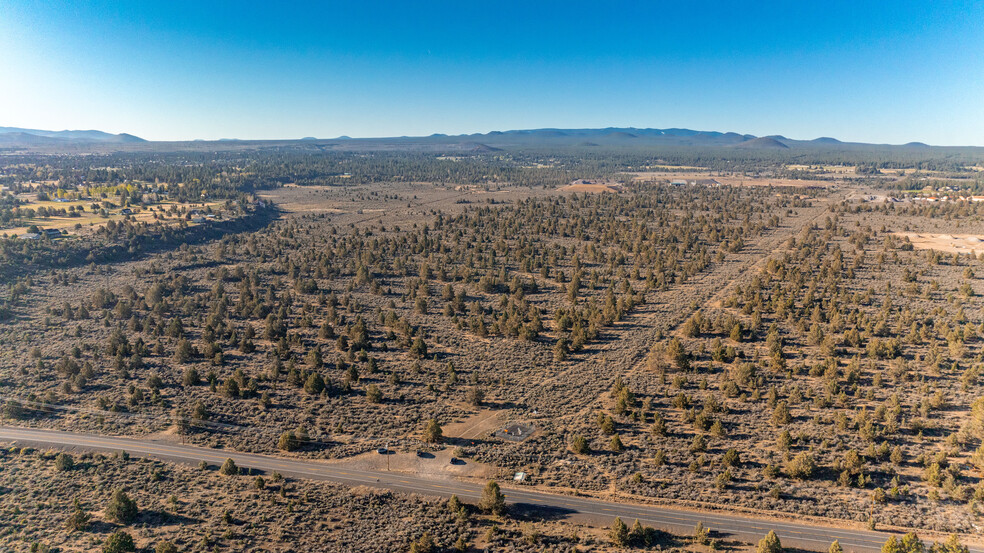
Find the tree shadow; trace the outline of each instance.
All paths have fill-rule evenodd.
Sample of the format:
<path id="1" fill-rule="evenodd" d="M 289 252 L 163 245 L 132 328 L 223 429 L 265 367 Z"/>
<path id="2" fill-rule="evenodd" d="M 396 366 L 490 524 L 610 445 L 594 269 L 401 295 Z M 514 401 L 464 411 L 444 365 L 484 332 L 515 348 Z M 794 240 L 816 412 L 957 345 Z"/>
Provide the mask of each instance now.
<path id="1" fill-rule="evenodd" d="M 153 526 L 163 526 L 176 524 L 181 525 L 199 524 L 203 522 L 202 520 L 192 517 L 160 510 L 142 510 L 138 518 L 138 522 Z"/>
<path id="2" fill-rule="evenodd" d="M 518 502 L 509 504 L 508 511 L 510 518 L 517 520 L 530 522 L 551 521 L 555 521 L 562 520 L 577 513 L 577 511 L 560 507 L 548 506 L 530 503 Z"/>

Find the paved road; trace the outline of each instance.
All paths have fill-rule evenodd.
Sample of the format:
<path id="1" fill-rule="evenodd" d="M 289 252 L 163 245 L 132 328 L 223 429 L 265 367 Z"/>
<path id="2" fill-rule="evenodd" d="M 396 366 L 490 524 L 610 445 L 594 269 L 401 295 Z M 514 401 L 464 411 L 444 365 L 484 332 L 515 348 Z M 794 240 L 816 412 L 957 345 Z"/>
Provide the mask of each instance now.
<path id="1" fill-rule="evenodd" d="M 628 525 L 638 518 L 643 524 L 689 536 L 698 522 L 703 522 L 715 535 L 754 543 L 771 529 L 776 531 L 784 545 L 825 552 L 836 538 L 847 552 L 868 553 L 879 552 L 889 533 L 831 528 L 809 523 L 762 519 L 719 513 L 690 511 L 671 507 L 607 502 L 601 500 L 551 494 L 522 489 L 503 488 L 507 501 L 525 509 L 535 509 L 546 517 L 570 518 L 606 524 L 619 515 Z M 241 467 L 266 472 L 276 471 L 288 476 L 337 482 L 349 485 L 365 485 L 425 495 L 448 496 L 455 493 L 464 500 L 478 500 L 482 485 L 454 480 L 434 480 L 400 473 L 354 470 L 344 465 L 202 448 L 193 446 L 55 431 L 0 426 L 0 439 L 27 445 L 91 451 L 125 451 L 132 455 L 185 463 L 197 464 L 203 460 L 217 466 L 230 457 Z M 971 553 L 984 553 L 984 549 L 974 547 Z"/>

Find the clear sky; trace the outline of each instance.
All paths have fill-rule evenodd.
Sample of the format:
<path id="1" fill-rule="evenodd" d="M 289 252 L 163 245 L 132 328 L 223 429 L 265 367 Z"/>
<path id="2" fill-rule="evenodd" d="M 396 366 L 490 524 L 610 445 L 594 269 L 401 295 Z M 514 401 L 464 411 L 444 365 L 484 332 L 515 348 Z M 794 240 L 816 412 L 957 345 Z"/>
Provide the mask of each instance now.
<path id="1" fill-rule="evenodd" d="M 150 139 L 279 138 L 453 134 L 540 127 L 682 127 L 809 139 L 827 135 L 846 140 L 895 143 L 918 141 L 942 145 L 984 145 L 984 2 L 838 1 L 813 2 L 727 1 L 484 1 L 208 2 L 203 0 L 61 1 L 0 0 L 0 126 L 127 132 Z"/>

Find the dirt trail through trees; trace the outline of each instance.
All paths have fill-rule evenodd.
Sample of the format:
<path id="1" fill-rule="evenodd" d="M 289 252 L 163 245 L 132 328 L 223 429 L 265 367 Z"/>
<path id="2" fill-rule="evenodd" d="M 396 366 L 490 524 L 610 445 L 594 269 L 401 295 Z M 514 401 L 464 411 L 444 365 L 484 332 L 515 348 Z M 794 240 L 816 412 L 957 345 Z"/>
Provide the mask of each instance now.
<path id="1" fill-rule="evenodd" d="M 797 208 L 795 216 L 787 217 L 779 228 L 769 230 L 746 246 L 741 252 L 730 254 L 723 263 L 716 263 L 708 270 L 681 285 L 676 285 L 667 291 L 652 293 L 647 297 L 647 302 L 623 321 L 606 330 L 603 340 L 571 363 L 567 369 L 529 390 L 517 403 L 546 417 L 568 418 L 580 415 L 596 406 L 615 379 L 641 367 L 643 360 L 659 336 L 668 336 L 699 308 L 721 299 L 734 285 L 752 277 L 770 255 L 779 251 L 787 240 L 824 215 L 829 201 L 816 201 L 811 208 Z"/>

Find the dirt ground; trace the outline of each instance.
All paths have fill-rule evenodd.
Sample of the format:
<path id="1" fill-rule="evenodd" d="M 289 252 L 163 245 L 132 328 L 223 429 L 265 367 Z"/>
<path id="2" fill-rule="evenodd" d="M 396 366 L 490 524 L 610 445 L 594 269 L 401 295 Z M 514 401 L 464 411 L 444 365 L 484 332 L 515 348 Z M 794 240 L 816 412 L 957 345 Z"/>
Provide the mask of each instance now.
<path id="1" fill-rule="evenodd" d="M 444 431 L 447 436 L 456 437 L 463 439 L 473 439 L 485 437 L 490 433 L 498 429 L 504 422 L 504 412 L 490 409 L 484 409 L 460 422 L 449 424 L 444 427 Z"/>
<path id="2" fill-rule="evenodd" d="M 930 249 L 952 253 L 966 254 L 970 253 L 977 254 L 984 252 L 984 235 L 968 234 L 953 235 L 945 234 L 903 232 L 896 235 L 908 237 L 915 249 Z"/>
<path id="3" fill-rule="evenodd" d="M 499 475 L 498 469 L 471 459 L 459 457 L 460 453 L 451 447 L 442 447 L 438 448 L 423 448 L 419 457 L 414 450 L 391 450 L 386 454 L 381 454 L 374 451 L 361 454 L 335 463 L 344 465 L 356 470 L 402 472 L 434 479 L 451 480 L 466 478 L 476 479 L 481 482 Z M 452 456 L 456 459 L 455 464 L 451 463 Z"/>
<path id="4" fill-rule="evenodd" d="M 608 193 L 616 193 L 620 191 L 621 186 L 616 183 L 609 183 L 605 182 L 593 183 L 576 182 L 558 189 L 564 192 Z"/>

